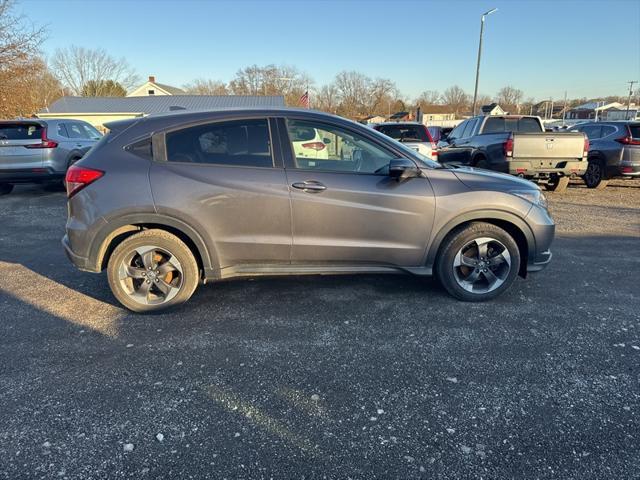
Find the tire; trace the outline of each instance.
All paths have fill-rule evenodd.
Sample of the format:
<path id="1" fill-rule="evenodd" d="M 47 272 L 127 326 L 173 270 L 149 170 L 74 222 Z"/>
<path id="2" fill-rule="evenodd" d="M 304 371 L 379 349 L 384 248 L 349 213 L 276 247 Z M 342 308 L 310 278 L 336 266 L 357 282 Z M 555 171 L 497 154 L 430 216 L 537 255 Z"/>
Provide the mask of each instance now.
<path id="1" fill-rule="evenodd" d="M 480 156 L 474 163 L 474 167 L 476 168 L 489 170 L 490 169 L 487 161 L 485 157 Z"/>
<path id="2" fill-rule="evenodd" d="M 547 190 L 552 191 L 559 193 L 566 191 L 570 181 L 569 177 L 564 176 L 562 177 L 557 177 L 551 181 L 547 182 Z"/>
<path id="3" fill-rule="evenodd" d="M 594 159 L 589 161 L 586 173 L 584 174 L 583 179 L 585 183 L 588 188 L 600 190 L 606 188 L 608 181 L 605 176 L 606 172 L 604 163 L 599 159 Z"/>
<path id="4" fill-rule="evenodd" d="M 477 302 L 489 300 L 498 296 L 508 289 L 514 281 L 518 273 L 520 265 L 520 254 L 518 246 L 514 239 L 504 229 L 488 223 L 475 222 L 456 229 L 447 236 L 441 246 L 435 264 L 437 278 L 450 295 L 462 301 Z M 465 280 L 477 278 L 473 284 Z M 481 255 L 484 245 L 486 256 Z"/>
<path id="5" fill-rule="evenodd" d="M 9 184 L 4 183 L 0 184 L 0 195 L 6 195 L 12 192 L 14 186 L 13 184 Z"/>
<path id="6" fill-rule="evenodd" d="M 116 299 L 126 308 L 135 312 L 152 312 L 176 306 L 185 302 L 192 296 L 199 282 L 199 269 L 194 255 L 184 242 L 174 235 L 163 230 L 149 229 L 132 235 L 121 242 L 114 250 L 108 261 L 107 270 L 109 285 Z"/>

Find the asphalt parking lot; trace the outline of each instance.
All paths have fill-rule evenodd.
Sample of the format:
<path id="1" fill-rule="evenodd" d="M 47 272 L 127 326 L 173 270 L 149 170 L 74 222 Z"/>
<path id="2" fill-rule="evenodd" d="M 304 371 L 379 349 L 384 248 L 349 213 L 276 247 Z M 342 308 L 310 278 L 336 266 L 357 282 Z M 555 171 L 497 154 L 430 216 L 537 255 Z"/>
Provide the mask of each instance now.
<path id="1" fill-rule="evenodd" d="M 64 194 L 23 186 L 0 202 L 0 478 L 564 478 L 639 478 L 640 459 L 640 181 L 614 182 L 601 193 L 573 185 L 566 194 L 547 193 L 558 228 L 553 261 L 548 270 L 516 282 L 509 294 L 487 304 L 464 304 L 451 299 L 434 281 L 402 276 L 358 276 L 241 280 L 200 287 L 188 305 L 167 314 L 140 316 L 121 310 L 107 287 L 106 276 L 78 272 L 68 263 L 60 245 L 66 215 Z"/>

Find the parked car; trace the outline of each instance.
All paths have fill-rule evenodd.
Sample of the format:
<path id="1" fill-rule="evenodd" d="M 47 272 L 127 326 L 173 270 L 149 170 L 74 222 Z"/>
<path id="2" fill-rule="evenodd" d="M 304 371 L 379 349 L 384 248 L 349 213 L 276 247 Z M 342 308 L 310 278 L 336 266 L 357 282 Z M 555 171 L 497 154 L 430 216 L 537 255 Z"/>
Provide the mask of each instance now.
<path id="1" fill-rule="evenodd" d="M 408 147 L 431 159 L 437 159 L 436 143 L 425 125 L 415 122 L 389 122 L 372 125 L 374 129 L 398 141 L 403 143 Z"/>
<path id="2" fill-rule="evenodd" d="M 330 144 L 331 140 L 327 138 L 323 138 L 319 130 L 312 128 L 301 127 L 291 131 L 291 140 L 295 153 L 296 157 L 327 160 L 329 157 L 329 152 L 327 146 Z"/>
<path id="3" fill-rule="evenodd" d="M 582 176 L 587 170 L 587 161 L 588 141 L 584 135 L 577 133 L 546 133 L 540 117 L 530 116 L 502 115 L 474 116 L 460 124 L 449 134 L 446 140 L 440 141 L 438 159 L 445 164 L 464 165 L 493 170 L 518 176 L 537 182 L 546 182 L 548 189 L 559 191 L 566 189 L 570 178 Z"/>
<path id="4" fill-rule="evenodd" d="M 450 134 L 454 127 L 429 126 L 427 128 L 433 140 L 436 144 L 442 140 L 446 139 L 446 137 Z"/>
<path id="5" fill-rule="evenodd" d="M 31 119 L 21 120 L 0 121 L 0 194 L 6 194 L 11 192 L 15 183 L 35 183 L 58 184 L 62 181 L 69 166 L 81 158 L 102 136 L 94 127 L 84 121 L 63 119 L 50 119 L 44 120 Z"/>
<path id="6" fill-rule="evenodd" d="M 109 284 L 116 298 L 128 309 L 143 312 L 185 303 L 200 282 L 243 276 L 364 273 L 390 273 L 435 274 L 448 292 L 460 300 L 477 301 L 493 298 L 505 291 L 517 276 L 543 269 L 550 260 L 554 226 L 541 190 L 531 182 L 486 171 L 446 168 L 375 130 L 333 115 L 306 110 L 281 108 L 186 112 L 113 122 L 106 138 L 67 171 L 68 217 L 63 244 L 70 259 L 79 269 L 98 273 L 106 268 Z M 331 150 L 327 159 L 300 157 L 291 143 L 300 128 L 316 129 L 323 138 L 334 137 L 330 145 L 341 144 L 343 148 Z"/>
<path id="7" fill-rule="evenodd" d="M 587 187 L 599 189 L 606 187 L 609 179 L 618 178 L 629 178 L 640 177 L 640 122 L 630 121 L 619 121 L 615 122 L 597 122 L 583 123 L 570 130 L 583 133 L 589 138 L 588 168 L 583 178 Z"/>

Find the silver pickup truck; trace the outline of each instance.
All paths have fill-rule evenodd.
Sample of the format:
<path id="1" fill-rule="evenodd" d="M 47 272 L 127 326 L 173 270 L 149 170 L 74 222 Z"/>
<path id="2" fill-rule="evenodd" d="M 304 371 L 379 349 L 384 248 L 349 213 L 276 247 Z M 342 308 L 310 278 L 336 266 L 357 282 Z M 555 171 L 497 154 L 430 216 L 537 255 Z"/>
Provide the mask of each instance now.
<path id="1" fill-rule="evenodd" d="M 578 132 L 556 133 L 545 132 L 544 125 L 538 116 L 497 115 L 495 116 L 478 116 L 465 120 L 452 131 L 445 140 L 441 140 L 438 145 L 438 158 L 441 163 L 448 164 L 473 166 L 512 174 L 538 182 L 546 183 L 549 189 L 559 191 L 566 189 L 570 178 L 580 177 L 584 175 L 588 166 L 587 157 L 589 146 L 586 136 Z"/>

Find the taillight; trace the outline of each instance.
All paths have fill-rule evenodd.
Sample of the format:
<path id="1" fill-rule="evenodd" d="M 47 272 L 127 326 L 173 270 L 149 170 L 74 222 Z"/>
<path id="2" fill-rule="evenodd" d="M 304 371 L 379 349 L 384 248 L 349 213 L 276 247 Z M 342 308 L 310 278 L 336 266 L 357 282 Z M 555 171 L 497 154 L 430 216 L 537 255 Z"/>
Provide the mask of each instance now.
<path id="1" fill-rule="evenodd" d="M 68 199 L 70 198 L 78 192 L 103 176 L 104 172 L 99 170 L 73 165 L 67 171 L 65 179 Z"/>
<path id="2" fill-rule="evenodd" d="M 583 156 L 587 156 L 590 148 L 590 145 L 588 137 L 585 136 L 584 141 L 583 152 Z"/>
<path id="3" fill-rule="evenodd" d="M 302 148 L 312 149 L 317 151 L 321 151 L 322 150 L 326 147 L 324 143 L 322 142 L 309 142 L 311 143 L 306 143 L 302 144 Z"/>
<path id="4" fill-rule="evenodd" d="M 24 145 L 25 147 L 31 149 L 52 148 L 56 148 L 58 145 L 58 143 L 54 141 L 47 138 L 47 129 L 42 127 L 41 134 L 41 142 L 37 144 Z"/>
<path id="5" fill-rule="evenodd" d="M 627 136 L 616 139 L 615 140 L 615 141 L 625 145 L 640 145 L 640 139 L 634 139 L 630 133 Z"/>
<path id="6" fill-rule="evenodd" d="M 512 157 L 513 153 L 513 137 L 511 136 L 503 143 L 503 147 L 504 155 L 507 157 Z"/>

